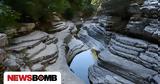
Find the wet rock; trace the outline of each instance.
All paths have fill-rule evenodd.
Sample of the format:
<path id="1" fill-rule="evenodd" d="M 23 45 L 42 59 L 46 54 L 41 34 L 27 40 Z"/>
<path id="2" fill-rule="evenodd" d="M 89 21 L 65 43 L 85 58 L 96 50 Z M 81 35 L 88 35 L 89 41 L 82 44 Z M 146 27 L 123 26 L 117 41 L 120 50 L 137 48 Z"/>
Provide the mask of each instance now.
<path id="1" fill-rule="evenodd" d="M 4 63 L 3 62 L 7 57 L 7 53 L 2 49 L 0 49 L 0 63 Z"/>
<path id="2" fill-rule="evenodd" d="M 0 33 L 0 47 L 5 47 L 8 43 L 8 39 L 6 34 Z"/>

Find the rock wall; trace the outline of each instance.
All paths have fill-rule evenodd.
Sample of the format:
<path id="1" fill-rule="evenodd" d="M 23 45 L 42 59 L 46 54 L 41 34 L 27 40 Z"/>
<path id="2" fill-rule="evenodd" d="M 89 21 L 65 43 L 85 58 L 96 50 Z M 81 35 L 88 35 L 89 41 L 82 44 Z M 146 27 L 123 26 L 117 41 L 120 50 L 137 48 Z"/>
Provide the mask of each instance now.
<path id="1" fill-rule="evenodd" d="M 129 36 L 138 38 L 146 40 L 159 44 L 159 28 L 160 6 L 160 2 L 157 0 L 144 0 L 140 5 L 138 1 L 131 1 L 127 11 L 128 11 L 129 16 L 125 16 L 129 18 L 130 19 L 123 19 L 121 16 L 117 15 L 117 16 L 110 14 L 110 9 L 109 11 L 107 9 L 107 2 L 103 4 L 104 6 L 103 10 L 101 10 L 105 12 L 106 13 L 102 13 L 100 14 L 106 15 L 110 15 L 111 18 L 107 20 L 108 27 L 107 25 L 106 30 L 128 35 Z"/>
<path id="2" fill-rule="evenodd" d="M 104 15 L 106 19 L 98 17 L 97 18 L 93 18 L 93 20 L 87 21 L 86 21 L 82 27 L 80 32 L 79 33 L 79 38 L 85 43 L 92 48 L 96 49 L 99 53 L 98 57 L 98 61 L 92 66 L 90 66 L 89 71 L 89 77 L 90 81 L 94 84 L 160 84 L 160 76 L 159 72 L 160 68 L 160 63 L 159 58 L 160 60 L 159 32 L 159 17 L 158 13 L 160 8 L 159 1 L 157 0 L 146 0 L 141 4 L 140 4 L 136 2 L 130 4 L 130 7 L 128 11 L 130 12 L 132 16 L 130 18 L 127 23 L 122 26 L 120 25 L 123 24 L 122 18 L 113 16 Z M 105 21 L 100 21 L 100 20 L 104 20 Z"/>

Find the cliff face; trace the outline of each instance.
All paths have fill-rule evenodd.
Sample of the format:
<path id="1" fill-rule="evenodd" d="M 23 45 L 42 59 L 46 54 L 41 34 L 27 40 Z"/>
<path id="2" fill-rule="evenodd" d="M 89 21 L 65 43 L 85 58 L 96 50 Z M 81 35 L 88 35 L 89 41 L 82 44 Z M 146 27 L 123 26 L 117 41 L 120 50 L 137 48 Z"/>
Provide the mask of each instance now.
<path id="1" fill-rule="evenodd" d="M 100 18 L 98 17 L 92 21 L 88 21 L 87 25 L 88 26 L 84 25 L 83 26 L 79 35 L 80 35 L 81 40 L 85 42 L 91 46 L 93 49 L 93 47 L 100 51 L 98 62 L 89 68 L 89 78 L 93 84 L 148 84 L 160 84 L 160 76 L 159 72 L 160 68 L 160 45 L 159 47 L 160 39 L 160 23 L 159 19 L 160 9 L 160 4 L 158 0 L 146 0 L 142 3 L 140 3 L 135 1 L 131 2 L 127 11 L 130 16 L 128 20 L 124 19 L 119 15 L 112 15 L 111 10 L 108 10 L 104 8 L 105 9 L 103 14 L 105 17 Z M 96 42 L 102 45 L 103 47 L 98 46 L 93 42 Z M 94 34 L 93 32 L 92 30 L 94 30 Z"/>

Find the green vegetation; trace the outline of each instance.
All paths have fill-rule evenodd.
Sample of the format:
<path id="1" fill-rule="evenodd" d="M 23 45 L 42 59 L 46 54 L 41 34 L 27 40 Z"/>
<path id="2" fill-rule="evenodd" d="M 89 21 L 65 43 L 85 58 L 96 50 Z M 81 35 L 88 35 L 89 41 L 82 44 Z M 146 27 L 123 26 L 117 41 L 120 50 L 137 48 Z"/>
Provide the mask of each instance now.
<path id="1" fill-rule="evenodd" d="M 72 17 L 80 11 L 85 13 L 86 11 L 88 15 L 88 9 L 92 9 L 93 10 L 91 3 L 91 0 L 4 0 L 5 4 L 6 4 L 12 7 L 13 9 L 22 14 L 21 19 L 22 17 L 22 21 L 28 19 L 26 20 L 33 21 L 44 21 L 51 18 L 52 14 L 52 12 L 57 12 L 58 14 L 65 15 L 66 18 L 67 16 L 67 19 Z"/>
<path id="2" fill-rule="evenodd" d="M 4 6 L 1 2 L 0 5 L 0 32 L 4 32 L 9 26 L 12 26 L 16 24 L 16 20 L 19 19 L 19 13 L 18 13 L 13 10 L 11 10 L 11 8 L 9 6 L 5 5 Z"/>
<path id="3" fill-rule="evenodd" d="M 93 5 L 91 4 L 92 0 L 2 0 L 4 1 L 0 1 L 0 32 L 4 32 L 7 28 L 16 28 L 11 26 L 13 26 L 17 23 L 30 22 L 34 22 L 43 23 L 41 22 L 45 23 L 49 21 L 52 21 L 53 17 L 53 12 L 55 12 L 64 19 L 68 19 L 70 20 L 74 18 L 75 17 L 87 17 L 92 15 L 95 9 Z"/>

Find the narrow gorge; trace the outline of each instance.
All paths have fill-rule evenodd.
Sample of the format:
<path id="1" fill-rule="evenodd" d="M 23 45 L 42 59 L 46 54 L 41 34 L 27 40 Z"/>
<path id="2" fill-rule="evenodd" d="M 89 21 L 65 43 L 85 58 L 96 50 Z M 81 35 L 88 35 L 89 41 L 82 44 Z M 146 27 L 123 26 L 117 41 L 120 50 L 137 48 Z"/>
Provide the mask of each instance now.
<path id="1" fill-rule="evenodd" d="M 160 84 L 160 20 L 160 0 L 144 0 L 143 2 L 136 0 L 131 0 L 129 7 L 127 10 L 127 18 L 120 15 L 115 15 L 113 10 L 109 10 L 108 1 L 104 2 L 101 9 L 96 16 L 89 18 L 84 21 L 68 21 L 56 20 L 52 22 L 52 28 L 49 29 L 49 32 L 45 32 L 40 30 L 36 30 L 28 34 L 14 38 L 9 41 L 8 42 L 7 35 L 0 33 L 0 60 L 6 68 L 6 70 L 11 71 L 56 71 L 61 72 L 62 76 L 62 84 Z"/>

